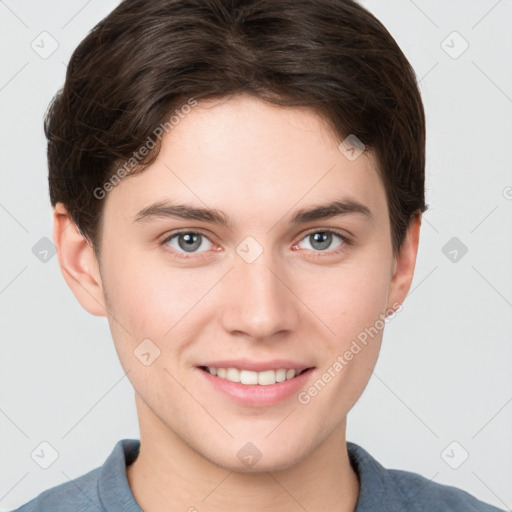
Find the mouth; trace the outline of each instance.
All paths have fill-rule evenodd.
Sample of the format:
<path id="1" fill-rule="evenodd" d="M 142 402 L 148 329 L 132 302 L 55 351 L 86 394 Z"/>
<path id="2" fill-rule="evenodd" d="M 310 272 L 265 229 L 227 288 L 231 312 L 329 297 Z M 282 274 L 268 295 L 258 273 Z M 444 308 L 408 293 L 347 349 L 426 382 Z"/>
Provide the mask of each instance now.
<path id="1" fill-rule="evenodd" d="M 297 378 L 305 373 L 312 371 L 314 367 L 300 369 L 290 368 L 285 368 L 271 369 L 260 371 L 255 371 L 231 367 L 225 368 L 221 368 L 206 366 L 199 366 L 198 368 L 216 378 L 248 386 L 269 386 L 292 380 Z"/>

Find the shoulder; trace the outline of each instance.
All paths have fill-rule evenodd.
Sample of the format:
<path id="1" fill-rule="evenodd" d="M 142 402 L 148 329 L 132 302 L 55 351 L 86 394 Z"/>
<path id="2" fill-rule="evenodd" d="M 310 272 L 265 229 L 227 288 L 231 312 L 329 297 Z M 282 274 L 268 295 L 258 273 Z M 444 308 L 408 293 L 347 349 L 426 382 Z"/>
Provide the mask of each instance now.
<path id="1" fill-rule="evenodd" d="M 352 466 L 357 473 L 360 481 L 360 493 L 355 512 L 366 512 L 372 510 L 379 510 L 383 512 L 420 512 L 424 511 L 433 512 L 503 512 L 503 510 L 481 501 L 464 490 L 455 487 L 434 482 L 416 473 L 401 470 L 385 468 L 363 448 L 355 443 L 347 442 L 347 448 Z"/>
<path id="2" fill-rule="evenodd" d="M 434 482 L 416 473 L 400 470 L 389 469 L 388 472 L 389 476 L 404 497 L 404 503 L 414 505 L 416 510 L 427 510 L 431 512 L 502 512 L 500 509 L 479 500 L 475 497 L 462 489 L 448 485 Z"/>
<path id="3" fill-rule="evenodd" d="M 103 510 L 98 500 L 98 496 L 96 488 L 101 468 L 97 468 L 71 481 L 60 484 L 45 491 L 12 512 L 68 512 L 72 510 L 75 512 L 85 512 Z"/>
<path id="4" fill-rule="evenodd" d="M 75 479 L 63 483 L 45 491 L 12 512 L 96 512 L 118 510 L 126 512 L 141 512 L 131 492 L 126 476 L 126 465 L 132 463 L 138 455 L 140 444 L 139 440 L 133 439 L 123 439 L 118 442 L 104 464 Z"/>

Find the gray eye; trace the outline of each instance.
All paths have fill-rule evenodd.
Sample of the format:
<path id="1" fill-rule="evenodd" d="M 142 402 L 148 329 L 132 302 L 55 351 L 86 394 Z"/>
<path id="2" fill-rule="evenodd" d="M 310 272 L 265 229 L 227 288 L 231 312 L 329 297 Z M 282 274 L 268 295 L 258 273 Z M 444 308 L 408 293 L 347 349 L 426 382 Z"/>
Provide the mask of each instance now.
<path id="1" fill-rule="evenodd" d="M 209 250 L 208 243 L 212 244 L 205 235 L 195 232 L 181 232 L 171 236 L 170 236 L 165 243 L 178 252 L 195 253 L 200 248 L 207 250 Z M 206 240 L 206 247 L 203 245 Z"/>
<path id="2" fill-rule="evenodd" d="M 332 233 L 324 232 L 317 232 L 319 233 L 310 234 L 309 237 L 312 241 L 312 246 L 317 249 L 322 250 L 328 248 L 332 240 Z M 313 244 L 317 244 L 316 246 Z"/>
<path id="3" fill-rule="evenodd" d="M 202 239 L 201 241 L 202 235 L 194 233 L 181 233 L 177 235 L 178 239 L 178 244 L 180 248 L 188 252 L 192 252 L 196 250 L 201 245 Z"/>
<path id="4" fill-rule="evenodd" d="M 305 248 L 310 248 L 316 251 L 324 251 L 327 249 L 335 249 L 343 244 L 344 240 L 342 236 L 332 231 L 324 231 L 319 231 L 311 233 L 305 236 L 302 241 L 309 241 L 310 247 Z M 334 239 L 333 237 L 338 238 L 340 242 L 337 247 L 330 247 Z"/>

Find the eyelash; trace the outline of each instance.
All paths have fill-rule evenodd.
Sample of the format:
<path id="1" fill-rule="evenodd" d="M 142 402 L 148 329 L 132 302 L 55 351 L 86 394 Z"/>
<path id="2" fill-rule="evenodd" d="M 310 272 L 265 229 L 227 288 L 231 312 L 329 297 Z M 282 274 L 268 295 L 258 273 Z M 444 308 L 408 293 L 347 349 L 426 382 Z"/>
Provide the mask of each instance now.
<path id="1" fill-rule="evenodd" d="M 292 245 L 296 245 L 310 235 L 317 233 L 328 233 L 336 235 L 343 241 L 342 245 L 336 249 L 328 251 L 314 251 L 315 257 L 325 257 L 323 253 L 329 253 L 327 255 L 338 254 L 345 250 L 346 246 L 352 245 L 352 240 L 338 230 L 332 229 L 315 229 L 306 233 L 296 242 Z M 198 257 L 196 253 L 186 254 L 164 246 L 169 242 L 169 241 L 181 234 L 197 234 L 210 240 L 208 236 L 199 231 L 187 230 L 180 230 L 172 233 L 168 236 L 160 243 L 165 249 L 173 254 L 175 258 L 182 260 L 186 260 Z"/>

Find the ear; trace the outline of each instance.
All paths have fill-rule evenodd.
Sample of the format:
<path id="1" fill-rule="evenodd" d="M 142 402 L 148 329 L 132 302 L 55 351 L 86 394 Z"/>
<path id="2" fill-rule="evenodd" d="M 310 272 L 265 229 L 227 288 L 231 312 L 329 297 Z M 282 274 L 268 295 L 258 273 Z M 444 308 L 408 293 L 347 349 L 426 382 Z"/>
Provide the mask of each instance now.
<path id="1" fill-rule="evenodd" d="M 91 245 L 82 235 L 62 203 L 57 203 L 53 210 L 53 237 L 57 249 L 59 265 L 65 280 L 75 296 L 84 309 L 95 316 L 107 316 L 107 310 L 103 292 L 103 286 L 97 260 Z"/>
<path id="2" fill-rule="evenodd" d="M 388 309 L 395 310 L 399 308 L 392 306 L 397 303 L 401 305 L 404 301 L 409 291 L 413 278 L 419 242 L 419 235 L 422 217 L 420 213 L 410 221 L 403 244 L 394 260 L 394 268 L 390 288 Z"/>

